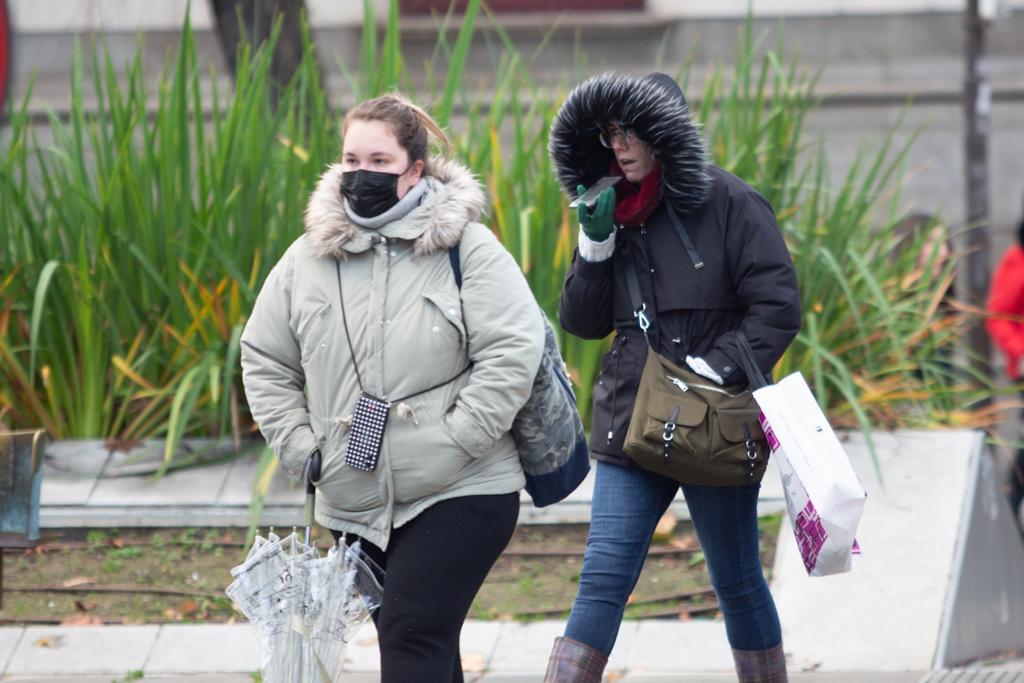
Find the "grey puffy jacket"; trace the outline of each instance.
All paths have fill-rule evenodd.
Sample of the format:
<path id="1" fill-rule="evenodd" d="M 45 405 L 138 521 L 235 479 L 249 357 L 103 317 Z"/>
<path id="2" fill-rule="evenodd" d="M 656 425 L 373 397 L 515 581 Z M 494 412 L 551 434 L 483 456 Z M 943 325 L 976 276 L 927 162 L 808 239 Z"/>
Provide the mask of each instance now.
<path id="1" fill-rule="evenodd" d="M 331 166 L 322 177 L 306 209 L 306 233 L 294 242 L 266 279 L 242 336 L 243 379 L 250 411 L 287 474 L 299 479 L 310 455 L 319 448 L 323 457 L 316 520 L 329 528 L 358 534 L 385 549 L 392 531 L 437 501 L 460 496 L 510 493 L 524 486 L 524 475 L 508 428 L 527 399 L 542 356 L 543 332 L 539 309 L 518 265 L 489 229 L 477 222 L 485 205 L 481 184 L 461 164 L 440 158 L 428 163 L 425 193 L 419 206 L 402 218 L 374 231 L 350 223 L 340 196 L 341 166 Z M 348 324 L 364 389 L 375 396 L 399 398 L 459 376 L 454 381 L 392 407 L 379 463 L 372 473 L 352 468 L 343 462 L 351 417 L 360 390 L 343 326 L 339 294 L 339 272 Z M 460 241 L 463 276 L 461 293 L 454 280 L 447 249 Z M 472 370 L 458 376 L 471 361 Z"/>

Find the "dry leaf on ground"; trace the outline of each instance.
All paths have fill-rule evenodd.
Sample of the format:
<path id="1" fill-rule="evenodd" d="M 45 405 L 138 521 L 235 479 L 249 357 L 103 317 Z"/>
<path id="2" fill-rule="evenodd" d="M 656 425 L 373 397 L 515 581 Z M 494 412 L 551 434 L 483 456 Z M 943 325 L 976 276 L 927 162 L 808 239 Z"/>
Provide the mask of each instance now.
<path id="1" fill-rule="evenodd" d="M 96 607 L 96 603 L 87 604 L 81 600 L 76 599 L 74 602 L 75 609 L 80 612 L 89 612 Z"/>
<path id="2" fill-rule="evenodd" d="M 471 652 L 473 653 L 464 654 L 461 658 L 461 662 L 463 670 L 470 673 L 481 673 L 485 671 L 487 663 L 486 659 L 481 653 Z"/>
<path id="3" fill-rule="evenodd" d="M 699 544 L 694 534 L 686 534 L 680 537 L 672 539 L 669 544 L 673 547 L 682 550 L 693 550 L 698 548 Z"/>
<path id="4" fill-rule="evenodd" d="M 104 620 L 86 613 L 80 613 L 75 615 L 62 619 L 60 623 L 61 626 L 83 626 L 102 625 Z"/>
<path id="5" fill-rule="evenodd" d="M 75 577 L 65 581 L 61 584 L 63 588 L 72 588 L 95 583 L 97 579 L 89 577 Z"/>
<path id="6" fill-rule="evenodd" d="M 177 611 L 184 616 L 188 616 L 198 611 L 199 607 L 198 603 L 193 600 L 187 600 L 178 606 Z"/>
<path id="7" fill-rule="evenodd" d="M 126 439 L 108 438 L 105 443 L 105 446 L 110 453 L 120 451 L 126 453 L 137 447 L 142 445 L 143 441 L 132 439 Z"/>
<path id="8" fill-rule="evenodd" d="M 664 542 L 670 539 L 673 531 L 677 525 L 677 517 L 670 511 L 666 511 L 657 524 L 653 536 L 653 540 L 657 542 Z"/>

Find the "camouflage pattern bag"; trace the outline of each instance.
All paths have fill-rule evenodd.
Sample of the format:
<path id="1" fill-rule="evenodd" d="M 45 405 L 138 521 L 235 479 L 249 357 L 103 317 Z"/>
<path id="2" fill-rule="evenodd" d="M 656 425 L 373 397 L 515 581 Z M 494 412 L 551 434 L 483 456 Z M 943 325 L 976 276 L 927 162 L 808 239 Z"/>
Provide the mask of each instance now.
<path id="1" fill-rule="evenodd" d="M 575 397 L 551 326 L 545 313 L 541 311 L 545 329 L 545 348 L 531 394 L 526 403 L 513 420 L 511 434 L 516 444 L 527 481 L 526 488 L 536 507 L 542 507 L 562 500 L 578 487 L 589 471 L 589 453 L 583 424 L 578 411 Z"/>
<path id="2" fill-rule="evenodd" d="M 544 312 L 540 310 L 545 330 L 544 353 L 527 402 L 514 418 L 510 432 L 516 444 L 526 479 L 526 490 L 536 507 L 543 507 L 561 501 L 579 486 L 590 470 L 589 454 L 584 427 L 577 408 L 576 399 L 559 350 L 553 329 Z M 461 267 L 458 244 L 448 251 L 457 286 L 461 287 Z"/>

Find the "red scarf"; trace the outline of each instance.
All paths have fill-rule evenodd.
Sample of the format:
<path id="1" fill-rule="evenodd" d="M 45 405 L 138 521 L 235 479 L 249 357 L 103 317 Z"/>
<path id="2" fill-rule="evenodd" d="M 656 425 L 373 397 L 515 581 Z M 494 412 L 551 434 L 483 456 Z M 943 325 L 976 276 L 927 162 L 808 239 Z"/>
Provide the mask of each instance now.
<path id="1" fill-rule="evenodd" d="M 656 209 L 662 198 L 661 187 L 662 173 L 660 164 L 655 164 L 654 168 L 643 178 L 639 186 L 629 181 L 616 183 L 616 203 L 614 215 L 615 222 L 627 227 L 636 227 L 645 221 Z M 613 158 L 609 172 L 610 175 L 625 175 Z"/>

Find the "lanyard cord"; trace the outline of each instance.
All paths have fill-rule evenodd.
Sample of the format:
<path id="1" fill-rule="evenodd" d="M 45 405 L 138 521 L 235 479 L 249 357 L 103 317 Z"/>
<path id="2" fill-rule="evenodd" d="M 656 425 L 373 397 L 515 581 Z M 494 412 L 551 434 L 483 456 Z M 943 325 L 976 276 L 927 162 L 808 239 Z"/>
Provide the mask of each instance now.
<path id="1" fill-rule="evenodd" d="M 342 288 L 342 281 L 340 269 L 340 260 L 336 262 L 336 269 L 339 297 L 342 314 L 344 328 L 347 341 L 355 370 L 360 391 L 365 391 L 362 381 L 353 345 L 351 340 L 344 303 Z"/>
<path id="2" fill-rule="evenodd" d="M 361 392 L 366 393 L 363 384 L 349 330 L 344 303 L 342 288 L 342 281 L 340 269 L 340 260 L 336 264 L 336 268 L 339 296 L 339 301 L 341 306 L 343 322 L 347 341 L 355 370 L 358 384 Z M 389 401 L 379 398 L 390 404 L 395 403 L 419 396 L 439 388 L 459 378 L 473 367 L 473 363 L 471 360 L 461 371 L 451 378 L 424 389 L 400 398 Z"/>

